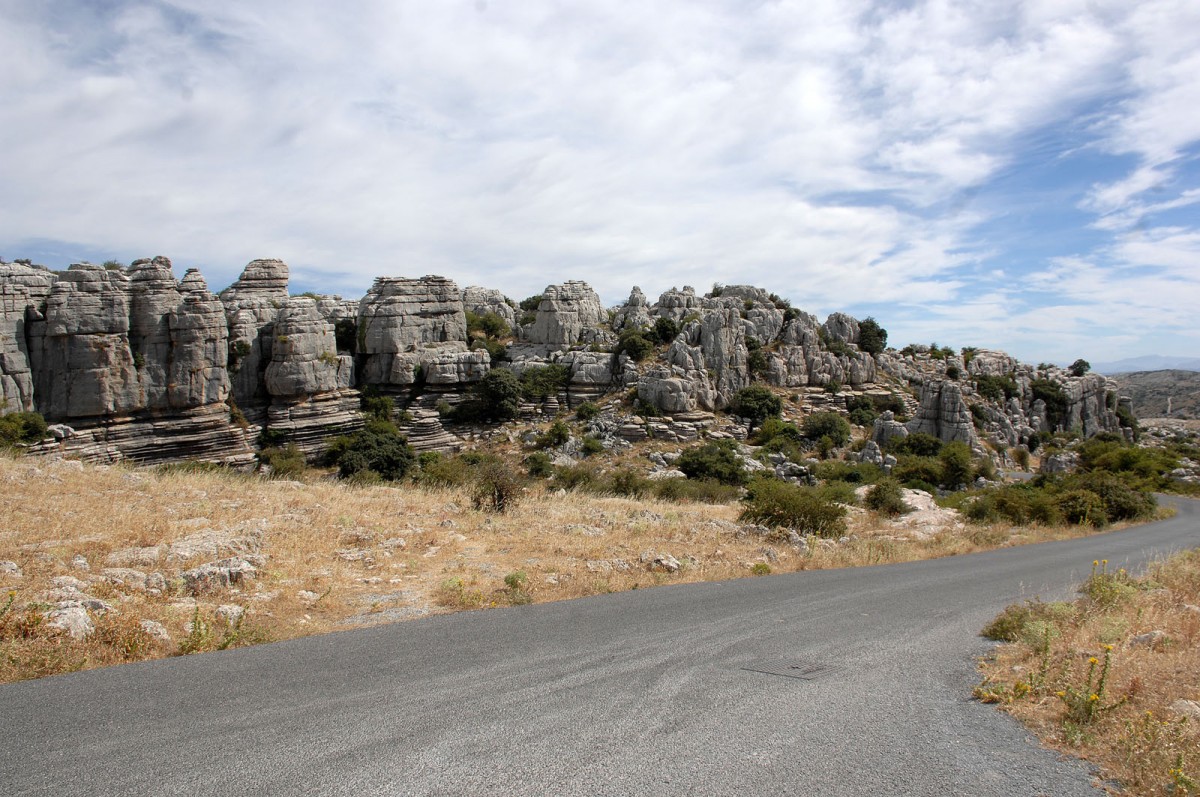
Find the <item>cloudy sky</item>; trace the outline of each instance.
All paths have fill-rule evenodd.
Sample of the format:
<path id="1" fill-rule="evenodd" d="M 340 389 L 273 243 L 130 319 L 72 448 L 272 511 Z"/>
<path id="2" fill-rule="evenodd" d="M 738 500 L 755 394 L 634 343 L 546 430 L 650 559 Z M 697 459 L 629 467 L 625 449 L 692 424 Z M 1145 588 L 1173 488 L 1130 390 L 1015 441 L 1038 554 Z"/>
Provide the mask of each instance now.
<path id="1" fill-rule="evenodd" d="M 198 265 L 214 290 L 228 285 L 251 258 L 280 257 L 292 266 L 292 290 L 362 295 L 374 277 L 440 274 L 522 298 L 563 279 L 587 279 L 611 305 L 639 284 L 651 298 L 671 286 L 752 283 L 779 293 L 810 312 L 873 315 L 891 332 L 891 341 L 999 347 L 1032 361 L 1200 353 L 1200 4 L 1193 0 L 1050 0 L 1015 3 L 824 0 L 793 2 L 456 0 L 329 3 L 318 0 L 171 0 L 164 2 L 0 0 L 0 255 L 56 266 L 167 254 L 178 271 Z"/>

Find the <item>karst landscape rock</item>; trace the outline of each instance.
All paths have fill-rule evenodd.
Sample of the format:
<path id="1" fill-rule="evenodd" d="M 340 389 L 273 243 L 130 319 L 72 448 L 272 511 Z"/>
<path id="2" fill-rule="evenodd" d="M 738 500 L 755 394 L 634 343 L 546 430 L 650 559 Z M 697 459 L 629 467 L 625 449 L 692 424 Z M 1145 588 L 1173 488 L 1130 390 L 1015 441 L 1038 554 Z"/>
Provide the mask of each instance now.
<path id="1" fill-rule="evenodd" d="M 757 381 L 789 393 L 803 408 L 844 412 L 859 395 L 896 395 L 908 411 L 904 424 L 887 414 L 874 423 L 873 443 L 917 432 L 984 450 L 984 442 L 1013 447 L 1055 429 L 1125 434 L 1115 385 L 1103 376 L 1023 364 L 1001 352 L 983 349 L 957 354 L 919 346 L 870 352 L 860 347 L 861 321 L 839 312 L 822 321 L 759 287 L 726 285 L 702 295 L 689 286 L 667 290 L 652 303 L 637 286 L 621 306 L 606 309 L 587 282 L 571 280 L 545 287 L 534 310 L 522 313 L 498 287 L 460 286 L 443 276 L 379 277 L 362 299 L 289 294 L 289 266 L 277 259 L 253 259 L 234 283 L 216 296 L 194 268 L 177 277 L 168 258 L 155 256 L 118 269 L 81 263 L 59 272 L 25 262 L 0 264 L 0 398 L 5 412 L 37 410 L 55 427 L 54 439 L 40 445 L 93 461 L 163 462 L 192 459 L 247 465 L 263 432 L 314 457 L 328 437 L 361 427 L 360 398 L 365 393 L 392 396 L 407 414 L 402 426 L 417 450 L 456 450 L 470 431 L 442 421 L 436 408 L 455 404 L 493 369 L 561 365 L 569 376 L 564 389 L 522 409 L 524 419 L 535 419 L 612 394 L 632 394 L 649 414 L 597 420 L 596 432 L 617 440 L 697 440 L 719 411 L 729 411 L 736 392 Z M 659 321 L 675 333 L 639 361 L 623 348 L 623 335 L 653 334 Z M 485 347 L 468 329 L 468 315 L 497 318 L 508 334 Z M 1004 393 L 981 394 L 980 379 L 1006 380 Z"/>

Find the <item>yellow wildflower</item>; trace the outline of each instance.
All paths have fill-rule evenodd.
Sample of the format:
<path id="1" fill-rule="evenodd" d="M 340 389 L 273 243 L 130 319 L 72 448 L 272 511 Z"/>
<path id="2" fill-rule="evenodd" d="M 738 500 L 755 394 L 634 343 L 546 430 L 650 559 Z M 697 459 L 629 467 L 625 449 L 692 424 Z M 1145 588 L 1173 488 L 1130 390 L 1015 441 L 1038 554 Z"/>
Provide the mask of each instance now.
<path id="1" fill-rule="evenodd" d="M 1094 665 L 1098 663 L 1098 659 L 1095 657 L 1090 657 L 1088 661 L 1090 662 L 1088 663 Z"/>

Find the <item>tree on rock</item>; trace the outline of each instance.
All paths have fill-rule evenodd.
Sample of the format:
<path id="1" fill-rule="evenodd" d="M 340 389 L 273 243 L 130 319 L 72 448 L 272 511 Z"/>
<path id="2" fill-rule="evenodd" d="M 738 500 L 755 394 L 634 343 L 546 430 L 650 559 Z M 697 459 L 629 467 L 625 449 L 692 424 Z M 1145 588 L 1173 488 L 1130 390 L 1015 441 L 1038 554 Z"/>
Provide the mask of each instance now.
<path id="1" fill-rule="evenodd" d="M 1070 365 L 1068 370 L 1073 377 L 1082 377 L 1089 371 L 1091 367 L 1089 362 L 1084 359 L 1080 358 Z"/>
<path id="2" fill-rule="evenodd" d="M 769 417 L 780 417 L 782 410 L 782 400 L 767 388 L 760 385 L 752 385 L 735 392 L 730 407 L 735 414 L 749 419 L 752 428 L 757 426 Z"/>
<path id="3" fill-rule="evenodd" d="M 859 323 L 859 332 L 858 347 L 863 351 L 875 355 L 883 351 L 886 346 L 888 334 L 886 329 L 882 328 L 873 317 L 868 317 Z"/>

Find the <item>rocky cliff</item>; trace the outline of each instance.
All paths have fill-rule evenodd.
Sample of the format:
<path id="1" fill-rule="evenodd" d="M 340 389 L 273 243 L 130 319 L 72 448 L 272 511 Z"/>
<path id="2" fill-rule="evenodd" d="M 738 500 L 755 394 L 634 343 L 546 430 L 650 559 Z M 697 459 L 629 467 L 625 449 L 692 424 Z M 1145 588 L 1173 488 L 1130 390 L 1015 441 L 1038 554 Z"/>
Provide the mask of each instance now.
<path id="1" fill-rule="evenodd" d="M 281 260 L 252 260 L 233 284 L 215 297 L 194 268 L 177 280 L 168 259 L 156 256 L 117 270 L 80 263 L 61 273 L 26 264 L 0 264 L 0 393 L 5 411 L 36 410 L 56 424 L 63 448 L 96 459 L 251 461 L 257 437 L 295 444 L 312 456 L 330 437 L 360 427 L 360 388 L 389 395 L 411 412 L 405 427 L 419 448 L 451 450 L 463 442 L 444 426 L 434 407 L 456 402 L 494 367 L 523 371 L 552 363 L 563 367 L 567 384 L 530 412 L 551 413 L 631 389 L 646 410 L 669 416 L 651 424 L 660 436 L 692 440 L 743 388 L 758 382 L 790 394 L 800 408 L 847 412 L 861 398 L 882 397 L 907 410 L 907 420 L 886 416 L 874 427 L 876 443 L 916 431 L 982 448 L 984 439 L 1012 447 L 1048 431 L 1074 429 L 1085 435 L 1122 430 L 1113 383 L 1100 376 L 1073 377 L 1058 369 L 1039 370 L 990 350 L 934 351 L 919 346 L 873 353 L 860 349 L 860 322 L 838 312 L 822 321 L 757 287 L 736 284 L 700 296 L 690 287 L 666 291 L 653 303 L 636 287 L 621 306 L 607 310 L 587 282 L 571 281 L 546 287 L 536 311 L 523 326 L 500 290 L 472 286 L 462 290 L 446 277 L 380 277 L 361 300 L 289 294 L 289 269 Z M 481 341 L 468 336 L 467 314 L 499 316 L 512 331 L 510 339 Z M 649 428 L 619 422 L 627 439 Z"/>

